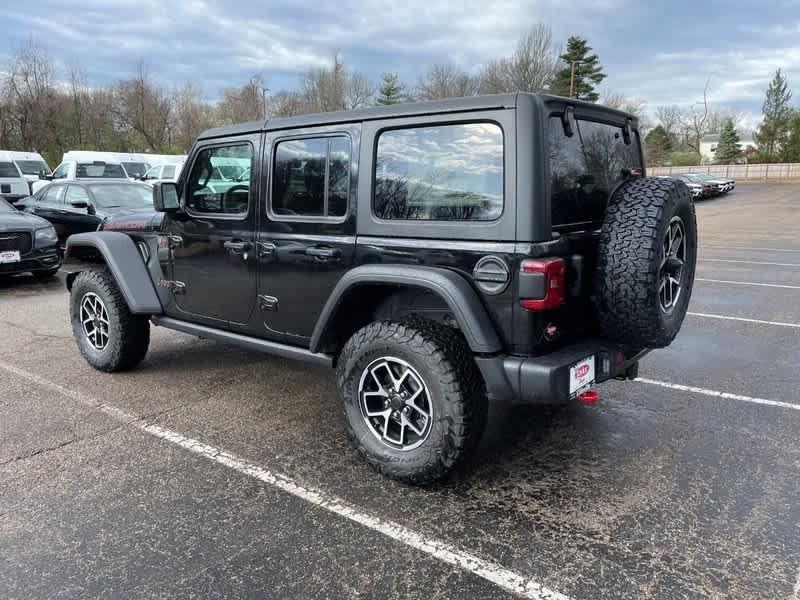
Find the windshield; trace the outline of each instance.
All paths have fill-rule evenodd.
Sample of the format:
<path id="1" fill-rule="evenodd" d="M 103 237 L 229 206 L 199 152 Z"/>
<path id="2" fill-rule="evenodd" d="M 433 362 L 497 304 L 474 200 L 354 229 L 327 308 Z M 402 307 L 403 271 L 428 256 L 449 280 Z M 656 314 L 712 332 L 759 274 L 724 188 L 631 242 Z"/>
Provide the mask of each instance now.
<path id="1" fill-rule="evenodd" d="M 23 174 L 28 175 L 37 175 L 43 171 L 49 175 L 51 171 L 45 162 L 34 160 L 17 160 L 16 163 Z"/>
<path id="2" fill-rule="evenodd" d="M 20 176 L 16 166 L 11 162 L 0 162 L 0 178 L 19 178 Z"/>
<path id="3" fill-rule="evenodd" d="M 17 212 L 17 210 L 9 203 L 4 199 L 0 196 L 0 213 Z"/>
<path id="4" fill-rule="evenodd" d="M 77 165 L 76 174 L 76 178 L 127 178 L 125 172 L 121 166 L 117 164 L 98 162 L 92 163 L 81 163 Z"/>
<path id="5" fill-rule="evenodd" d="M 610 192 L 620 183 L 637 170 L 641 173 L 642 164 L 637 131 L 633 131 L 627 144 L 621 126 L 579 119 L 574 122 L 572 136 L 566 136 L 561 115 L 550 117 L 549 130 L 549 151 L 552 222 L 554 227 L 602 221 Z"/>
<path id="6" fill-rule="evenodd" d="M 122 165 L 127 173 L 129 177 L 141 177 L 150 169 L 150 165 L 146 163 L 142 162 L 123 162 Z"/>
<path id="7" fill-rule="evenodd" d="M 103 208 L 111 208 L 120 207 L 133 209 L 153 207 L 152 189 L 149 185 L 132 183 L 129 184 L 121 183 L 117 185 L 92 185 L 88 186 L 94 197 L 96 205 Z"/>

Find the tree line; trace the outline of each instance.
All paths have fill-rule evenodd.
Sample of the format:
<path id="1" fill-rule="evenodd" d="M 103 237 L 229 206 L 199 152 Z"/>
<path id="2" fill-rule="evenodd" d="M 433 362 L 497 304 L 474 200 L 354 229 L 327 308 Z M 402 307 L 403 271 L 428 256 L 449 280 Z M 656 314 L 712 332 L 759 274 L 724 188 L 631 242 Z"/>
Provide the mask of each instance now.
<path id="1" fill-rule="evenodd" d="M 570 36 L 563 51 L 554 42 L 550 28 L 540 23 L 521 36 L 508 55 L 487 62 L 478 73 L 471 73 L 451 63 L 432 64 L 412 83 L 401 81 L 397 73 L 384 73 L 377 83 L 347 65 L 339 53 L 334 54 L 327 66 L 311 69 L 300 75 L 297 88 L 269 93 L 264 75 L 255 74 L 241 86 L 223 89 L 217 101 L 209 101 L 199 81 L 191 81 L 171 87 L 161 84 L 141 60 L 133 75 L 104 86 L 89 83 L 81 66 L 71 66 L 66 73 L 59 72 L 53 59 L 42 46 L 31 40 L 16 50 L 3 71 L 0 92 L 0 148 L 39 151 L 54 165 L 66 150 L 83 149 L 129 152 L 186 153 L 199 133 L 208 128 L 233 123 L 309 113 L 355 109 L 368 106 L 482 94 L 522 91 L 535 92 L 548 91 L 594 102 L 601 98 L 596 88 L 606 77 L 598 57 L 583 37 Z M 642 113 L 643 103 L 614 94 L 606 94 L 602 101 L 620 108 Z"/>
<path id="2" fill-rule="evenodd" d="M 731 164 L 745 161 L 755 163 L 800 162 L 800 109 L 791 107 L 792 94 L 785 74 L 778 68 L 767 88 L 762 108 L 762 120 L 753 135 L 754 146 L 742 149 L 737 123 L 741 121 L 742 115 L 724 108 L 713 108 L 708 101 L 708 80 L 703 95 L 703 100 L 689 107 L 659 106 L 656 111 L 658 125 L 649 131 L 645 139 L 647 162 L 652 166 L 701 164 L 700 143 L 706 134 L 719 134 L 713 162 L 720 164 Z"/>

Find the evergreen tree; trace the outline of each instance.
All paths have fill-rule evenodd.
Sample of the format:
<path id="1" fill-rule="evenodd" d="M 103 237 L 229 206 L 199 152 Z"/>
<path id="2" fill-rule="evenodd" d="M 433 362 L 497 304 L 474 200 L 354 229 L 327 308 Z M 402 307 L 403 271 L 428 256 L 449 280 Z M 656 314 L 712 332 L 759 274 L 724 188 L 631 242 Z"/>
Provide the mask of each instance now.
<path id="1" fill-rule="evenodd" d="M 379 94 L 375 102 L 380 105 L 392 105 L 402 102 L 403 87 L 399 82 L 399 76 L 395 73 L 383 73 L 381 85 L 379 87 Z"/>
<path id="2" fill-rule="evenodd" d="M 800 163 L 800 112 L 796 111 L 792 114 L 788 136 L 781 147 L 779 157 L 781 162 L 796 163 Z"/>
<path id="3" fill-rule="evenodd" d="M 658 125 L 645 136 L 645 149 L 648 166 L 662 166 L 667 162 L 669 155 L 672 151 L 672 143 L 670 137 L 665 129 L 662 125 Z"/>
<path id="4" fill-rule="evenodd" d="M 782 73 L 778 68 L 768 87 L 762 108 L 763 120 L 755 136 L 759 149 L 759 155 L 767 162 L 772 162 L 777 158 L 781 145 L 785 140 L 788 133 L 792 111 L 789 104 L 792 94 L 788 87 L 786 76 Z"/>
<path id="5" fill-rule="evenodd" d="M 715 157 L 715 161 L 720 164 L 729 164 L 733 163 L 742 156 L 742 150 L 739 144 L 739 137 L 734 125 L 733 120 L 729 118 L 723 124 L 719 136 L 719 141 L 716 148 Z"/>
<path id="6" fill-rule="evenodd" d="M 551 91 L 557 95 L 570 96 L 570 82 L 573 78 L 572 97 L 578 99 L 596 103 L 600 96 L 595 92 L 595 88 L 606 76 L 596 54 L 591 53 L 592 49 L 588 44 L 586 40 L 578 36 L 571 36 L 567 42 L 567 51 L 559 57 L 563 63 L 563 68 L 557 72 L 551 86 Z"/>

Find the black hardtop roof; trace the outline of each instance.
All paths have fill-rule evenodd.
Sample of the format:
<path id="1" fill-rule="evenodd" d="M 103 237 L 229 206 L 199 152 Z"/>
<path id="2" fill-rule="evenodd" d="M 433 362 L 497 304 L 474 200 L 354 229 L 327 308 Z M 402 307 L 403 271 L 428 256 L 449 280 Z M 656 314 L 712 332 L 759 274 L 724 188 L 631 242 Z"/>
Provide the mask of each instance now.
<path id="1" fill-rule="evenodd" d="M 430 101 L 414 102 L 344 111 L 308 114 L 289 117 L 278 117 L 262 121 L 255 121 L 213 128 L 202 132 L 197 139 L 203 139 L 234 136 L 268 130 L 275 130 L 308 127 L 332 124 L 427 115 L 497 109 L 511 109 L 516 108 L 519 96 L 531 96 L 546 104 L 555 103 L 561 105 L 566 104 L 582 107 L 593 112 L 602 112 L 612 114 L 617 118 L 635 118 L 621 111 L 582 101 L 544 94 L 519 93 L 486 95 Z"/>

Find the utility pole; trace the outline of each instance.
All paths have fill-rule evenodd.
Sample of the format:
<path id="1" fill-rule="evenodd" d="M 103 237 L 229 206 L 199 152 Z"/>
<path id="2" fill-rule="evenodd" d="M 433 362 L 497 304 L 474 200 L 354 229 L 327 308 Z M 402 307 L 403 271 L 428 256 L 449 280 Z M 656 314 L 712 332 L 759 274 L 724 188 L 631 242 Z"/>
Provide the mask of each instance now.
<path id="1" fill-rule="evenodd" d="M 268 110 L 267 95 L 270 90 L 266 86 L 261 88 L 262 93 L 263 113 L 264 119 L 267 119 L 268 114 Z"/>

